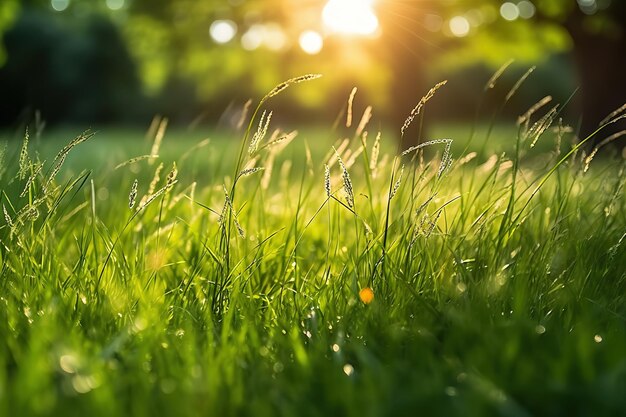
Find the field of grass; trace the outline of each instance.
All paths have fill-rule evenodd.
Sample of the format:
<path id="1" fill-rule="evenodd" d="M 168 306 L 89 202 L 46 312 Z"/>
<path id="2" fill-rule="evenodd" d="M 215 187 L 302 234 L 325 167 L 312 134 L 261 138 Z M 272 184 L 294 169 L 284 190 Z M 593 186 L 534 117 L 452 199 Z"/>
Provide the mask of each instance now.
<path id="1" fill-rule="evenodd" d="M 198 416 L 405 416 L 423 415 L 470 416 L 576 416 L 623 415 L 626 405 L 626 240 L 625 162 L 617 156 L 593 161 L 586 173 L 582 147 L 572 134 L 552 134 L 552 123 L 515 127 L 505 154 L 472 153 L 490 147 L 480 131 L 475 141 L 450 143 L 436 143 L 402 155 L 391 135 L 359 132 L 357 117 L 345 140 L 325 139 L 321 132 L 304 139 L 265 132 L 258 113 L 249 134 L 233 135 L 230 141 L 174 140 L 166 133 L 161 147 L 143 139 L 116 144 L 100 138 L 108 134 L 80 135 L 67 147 L 43 136 L 38 146 L 32 130 L 30 144 L 10 143 L 4 154 L 1 183 L 4 214 L 0 234 L 0 415 L 5 416 Z M 152 154 L 161 156 L 132 161 L 128 158 Z"/>

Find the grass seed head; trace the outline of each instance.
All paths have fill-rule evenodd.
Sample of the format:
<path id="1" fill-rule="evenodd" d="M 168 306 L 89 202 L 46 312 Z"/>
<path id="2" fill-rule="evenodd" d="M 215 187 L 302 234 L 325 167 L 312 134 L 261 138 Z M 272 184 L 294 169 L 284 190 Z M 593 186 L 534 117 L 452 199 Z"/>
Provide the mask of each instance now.
<path id="1" fill-rule="evenodd" d="M 353 112 L 353 103 L 355 96 L 357 92 L 357 87 L 354 87 L 352 90 L 348 99 L 347 111 L 346 122 L 346 127 L 350 128 L 352 124 Z"/>
<path id="2" fill-rule="evenodd" d="M 152 155 L 146 154 L 148 155 L 143 155 L 132 158 L 129 159 L 115 166 L 114 170 L 116 170 L 125 166 L 130 165 L 143 160 L 148 159 L 157 158 L 160 156 L 158 155 Z"/>
<path id="3" fill-rule="evenodd" d="M 129 207 L 131 210 L 134 206 L 136 202 L 138 184 L 138 180 L 136 178 L 131 186 L 131 190 L 129 194 Z"/>
<path id="4" fill-rule="evenodd" d="M 394 186 L 390 195 L 390 199 L 394 199 L 393 198 L 397 193 L 400 187 L 404 171 L 404 165 L 402 165 L 398 178 L 394 185 Z"/>
<path id="5" fill-rule="evenodd" d="M 223 183 L 223 189 L 224 195 L 225 197 L 223 206 L 218 219 L 218 224 L 222 227 L 226 226 L 225 225 L 226 213 L 227 211 L 231 206 L 229 195 L 225 185 Z"/>
<path id="6" fill-rule="evenodd" d="M 49 188 L 49 187 L 59 172 L 66 159 L 67 155 L 66 153 L 62 154 L 60 158 L 56 160 L 56 163 L 55 163 L 51 172 L 43 188 L 43 192 L 46 193 Z"/>
<path id="7" fill-rule="evenodd" d="M 381 132 L 378 132 L 372 148 L 372 150 L 370 158 L 370 170 L 372 173 L 372 175 L 375 179 L 378 164 L 378 160 L 380 152 L 380 146 Z"/>
<path id="8" fill-rule="evenodd" d="M 245 239 L 245 232 L 238 220 L 236 216 L 233 216 L 234 223 L 236 227 L 236 229 L 240 238 Z"/>
<path id="9" fill-rule="evenodd" d="M 156 132 L 150 154 L 154 156 L 159 154 L 160 147 L 167 128 L 168 122 L 168 118 L 161 119 Z M 156 158 L 152 157 L 149 161 L 149 164 L 152 165 Z"/>
<path id="10" fill-rule="evenodd" d="M 174 161 L 172 169 L 168 175 L 166 179 L 166 187 L 169 187 L 173 185 L 177 177 L 178 173 L 177 167 L 175 162 Z"/>
<path id="11" fill-rule="evenodd" d="M 12 229 L 14 228 L 14 224 L 10 215 L 7 210 L 5 205 L 3 203 L 3 211 L 6 224 L 8 225 L 10 229 Z"/>
<path id="12" fill-rule="evenodd" d="M 434 140 L 431 140 L 415 146 L 410 147 L 400 154 L 401 156 L 405 156 L 413 152 L 431 145 L 440 144 L 442 143 L 445 144 L 444 153 L 443 153 L 439 167 L 437 176 L 440 177 L 443 172 L 451 165 L 452 160 L 450 156 L 450 151 L 453 140 L 451 139 L 438 139 Z"/>
<path id="13" fill-rule="evenodd" d="M 29 132 L 27 126 L 23 140 L 19 158 L 19 165 L 18 178 L 21 180 L 25 179 L 31 164 L 28 152 L 29 138 Z"/>
<path id="14" fill-rule="evenodd" d="M 354 208 L 354 196 L 352 182 L 350 176 L 344 163 L 339 154 L 335 151 L 338 162 L 342 170 L 342 176 L 345 194 L 348 205 L 350 208 Z"/>
<path id="15" fill-rule="evenodd" d="M 527 130 L 527 126 L 532 116 L 540 109 L 552 101 L 552 96 L 548 95 L 543 98 L 530 107 L 526 112 L 517 119 L 518 126 L 525 125 Z"/>
<path id="16" fill-rule="evenodd" d="M 243 129 L 242 128 L 247 118 L 252 103 L 252 99 L 248 99 L 242 108 L 240 116 L 238 121 L 236 125 L 237 130 Z"/>
<path id="17" fill-rule="evenodd" d="M 158 183 L 160 179 L 160 173 L 164 166 L 165 165 L 161 162 L 157 167 L 154 174 L 153 178 L 149 185 L 147 193 L 143 196 L 141 200 L 139 206 L 143 206 L 145 203 L 155 191 Z"/>
<path id="18" fill-rule="evenodd" d="M 510 59 L 497 70 L 488 81 L 484 87 L 484 91 L 486 91 L 494 88 L 498 80 L 506 70 L 514 61 L 513 59 Z"/>
<path id="19" fill-rule="evenodd" d="M 532 66 L 522 75 L 508 93 L 505 99 L 505 102 L 508 102 L 515 94 L 527 78 L 533 73 L 536 68 L 536 66 Z"/>
<path id="20" fill-rule="evenodd" d="M 251 175 L 257 172 L 264 170 L 264 168 L 262 167 L 255 167 L 251 168 L 248 168 L 241 171 L 240 172 L 238 176 L 239 177 L 241 177 Z"/>
<path id="21" fill-rule="evenodd" d="M 591 162 L 597 153 L 602 147 L 615 140 L 623 136 L 626 136 L 626 130 L 622 130 L 611 135 L 606 138 L 597 144 L 592 151 L 584 160 L 584 168 L 583 172 L 586 173 L 588 170 Z"/>
<path id="22" fill-rule="evenodd" d="M 261 116 L 257 130 L 253 136 L 250 142 L 248 153 L 251 155 L 257 151 L 259 143 L 264 139 L 267 133 L 273 112 L 271 112 L 266 116 L 266 111 L 264 110 Z"/>
<path id="23" fill-rule="evenodd" d="M 356 130 L 356 134 L 357 136 L 361 136 L 370 120 L 371 120 L 372 114 L 372 106 L 368 106 L 365 110 L 363 114 L 360 122 Z"/>
<path id="24" fill-rule="evenodd" d="M 0 180 L 6 168 L 5 163 L 6 154 L 7 148 L 7 144 L 5 141 L 2 146 L 0 148 Z"/>
<path id="25" fill-rule="evenodd" d="M 425 237 L 426 238 L 430 237 L 436 226 L 437 222 L 441 216 L 442 210 L 438 210 L 433 219 L 428 218 L 426 222 L 428 223 L 428 228 L 424 229 L 424 233 Z"/>
<path id="26" fill-rule="evenodd" d="M 307 74 L 293 78 L 292 78 L 279 84 L 270 91 L 261 101 L 262 103 L 268 99 L 277 95 L 292 85 L 316 79 L 321 77 L 321 74 Z"/>
<path id="27" fill-rule="evenodd" d="M 625 103 L 607 116 L 607 117 L 600 122 L 600 126 L 610 123 L 616 118 L 620 116 L 622 113 L 626 112 L 626 103 Z"/>
<path id="28" fill-rule="evenodd" d="M 91 130 L 86 130 L 79 135 L 71 141 L 59 152 L 55 158 L 54 162 L 61 159 L 64 159 L 71 150 L 78 145 L 87 140 L 93 137 L 96 133 L 89 131 Z"/>
<path id="29" fill-rule="evenodd" d="M 67 156 L 72 149 L 78 145 L 94 136 L 96 134 L 88 130 L 86 130 L 75 138 L 63 148 L 56 156 L 53 161 L 53 169 L 45 183 L 42 190 L 44 194 L 49 190 L 49 187 L 56 176 L 59 172 L 67 157 Z"/>
<path id="30" fill-rule="evenodd" d="M 452 164 L 452 160 L 450 152 L 451 145 L 451 141 L 446 143 L 438 171 L 438 172 L 437 176 L 440 177 L 447 168 Z"/>
<path id="31" fill-rule="evenodd" d="M 37 177 L 41 172 L 43 168 L 45 161 L 41 162 L 36 165 L 33 172 L 30 176 L 23 190 L 20 194 L 20 198 L 25 196 Z"/>
<path id="32" fill-rule="evenodd" d="M 405 136 L 404 135 L 406 131 L 413 121 L 416 116 L 419 115 L 422 109 L 427 102 L 434 96 L 438 89 L 445 85 L 447 83 L 447 79 L 435 85 L 435 86 L 428 91 L 426 95 L 422 97 L 418 103 L 413 109 L 405 121 L 401 129 L 401 136 Z"/>
<path id="33" fill-rule="evenodd" d="M 353 166 L 357 159 L 362 153 L 365 149 L 364 146 L 360 146 L 356 151 L 351 154 L 345 163 L 346 168 L 348 169 L 352 166 Z"/>
<path id="34" fill-rule="evenodd" d="M 324 165 L 325 169 L 325 177 L 324 175 L 325 181 L 324 181 L 326 196 L 329 197 L 331 196 L 331 187 L 330 174 L 330 170 L 329 166 L 326 164 Z"/>
<path id="35" fill-rule="evenodd" d="M 447 145 L 451 143 L 453 139 L 437 139 L 435 140 L 431 140 L 415 146 L 413 146 L 407 149 L 401 153 L 401 156 L 405 156 L 415 151 L 432 145 L 437 144 L 443 143 Z"/>
<path id="36" fill-rule="evenodd" d="M 557 114 L 558 110 L 558 104 L 552 108 L 531 127 L 526 134 L 523 140 L 527 140 L 527 139 L 531 141 L 530 146 L 532 148 L 535 146 L 538 140 L 543 134 L 552 124 Z"/>
<path id="37" fill-rule="evenodd" d="M 140 211 L 147 207 L 150 204 L 157 198 L 171 189 L 177 182 L 177 180 L 173 180 L 173 182 L 165 185 L 154 193 L 155 194 L 150 195 L 145 202 L 139 203 L 141 204 L 137 207 L 137 211 Z"/>

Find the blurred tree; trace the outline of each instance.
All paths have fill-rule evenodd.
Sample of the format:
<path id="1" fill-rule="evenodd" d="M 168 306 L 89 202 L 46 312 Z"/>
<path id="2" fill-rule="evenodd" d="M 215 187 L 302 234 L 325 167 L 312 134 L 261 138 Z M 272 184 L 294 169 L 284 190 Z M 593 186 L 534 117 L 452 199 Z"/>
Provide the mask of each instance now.
<path id="1" fill-rule="evenodd" d="M 165 88 L 176 96 L 172 87 L 196 83 L 198 100 L 208 102 L 209 120 L 219 118 L 219 113 L 233 101 L 243 102 L 252 95 L 260 97 L 281 81 L 303 73 L 318 72 L 334 75 L 292 91 L 299 105 L 307 109 L 335 114 L 338 109 L 334 104 L 338 101 L 344 102 L 353 85 L 365 80 L 370 84 L 382 88 L 387 81 L 382 70 L 371 65 L 371 52 L 367 49 L 373 42 L 344 43 L 342 39 L 327 37 L 320 55 L 308 55 L 301 50 L 297 39 L 304 30 L 315 30 L 322 33 L 321 11 L 325 0 L 312 0 L 304 2 L 299 0 L 257 0 L 218 2 L 201 2 L 189 0 L 134 0 L 128 7 L 121 27 L 131 51 L 138 61 L 142 77 L 149 93 L 157 94 Z M 211 33 L 214 24 L 225 21 L 237 31 L 235 37 L 220 44 Z M 288 112 L 294 106 L 293 95 L 289 106 L 278 97 L 274 105 L 282 105 Z M 384 94 L 378 94 L 373 101 L 379 105 L 384 104 Z M 294 117 L 297 112 L 292 111 L 289 117 Z M 328 108 L 322 108 L 329 103 L 334 103 Z M 336 71 L 340 65 L 343 71 Z"/>
<path id="2" fill-rule="evenodd" d="M 601 120 L 618 107 L 626 102 L 626 82 L 623 77 L 626 66 L 626 2 L 621 0 L 606 2 L 607 6 L 602 10 L 596 10 L 598 6 L 595 1 L 579 1 L 581 7 L 577 7 L 571 2 L 566 6 L 564 0 L 560 10 L 553 4 L 544 0 L 540 4 L 538 20 L 542 22 L 562 24 L 572 39 L 573 54 L 576 61 L 581 84 L 583 118 L 581 133 L 586 135 L 592 132 Z M 624 122 L 609 128 L 610 132 L 626 126 Z"/>
<path id="3" fill-rule="evenodd" d="M 517 21 L 513 23 L 530 25 L 536 30 L 553 31 L 563 28 L 569 36 L 572 54 L 576 63 L 581 90 L 580 104 L 582 112 L 581 136 L 585 136 L 593 132 L 598 126 L 599 122 L 611 112 L 626 102 L 626 83 L 623 78 L 626 65 L 626 2 L 619 0 L 581 0 L 577 2 L 570 0 L 537 0 L 536 5 L 536 14 L 533 21 Z M 626 126 L 623 122 L 622 124 L 609 127 L 610 132 Z"/>
<path id="4" fill-rule="evenodd" d="M 97 83 L 93 90 L 110 95 L 114 85 L 134 85 L 134 60 L 144 90 L 170 111 L 192 117 L 179 109 L 186 105 L 197 110 L 196 102 L 211 102 L 214 109 L 224 108 L 233 100 L 245 101 L 250 94 L 261 95 L 278 82 L 304 72 L 322 72 L 333 76 L 293 91 L 309 107 L 319 106 L 331 97 L 345 99 L 352 85 L 367 85 L 373 93 L 366 99 L 378 106 L 387 104 L 387 118 L 398 129 L 413 106 L 430 88 L 431 71 L 441 65 L 458 69 L 485 62 L 497 68 L 510 57 L 537 64 L 555 51 L 571 51 L 577 65 L 582 91 L 583 133 L 588 133 L 609 112 L 620 105 L 626 96 L 621 72 L 626 65 L 625 40 L 626 2 L 619 0 L 446 0 L 374 0 L 381 27 L 379 38 L 362 38 L 336 35 L 322 24 L 321 11 L 328 0 L 231 0 L 227 1 L 167 0 L 118 0 L 114 1 L 72 0 L 0 0 L 0 31 L 5 31 L 15 17 L 17 8 L 40 11 L 40 20 L 32 26 L 32 32 L 18 28 L 5 34 L 5 45 L 16 55 L 13 64 L 8 61 L 3 71 L 18 76 L 16 60 L 31 68 L 33 81 L 24 86 L 28 92 L 57 63 L 67 73 L 60 78 L 66 80 L 83 66 L 70 66 L 62 61 L 72 57 L 72 52 L 94 46 L 97 38 L 101 54 L 92 57 L 93 73 L 109 81 Z M 323 38 L 324 47 L 318 55 L 306 55 L 299 46 L 299 36 L 305 30 L 317 31 Z M 83 22 L 81 35 L 53 26 L 64 15 L 63 27 L 70 22 Z M 91 20 L 94 12 L 107 16 L 122 35 Z M 17 42 L 17 33 L 38 52 L 37 58 L 30 57 Z M 220 21 L 226 30 L 223 41 L 215 39 L 214 25 Z M 61 35 L 65 48 L 50 44 L 43 39 L 50 30 L 49 40 Z M 116 61 L 118 66 L 106 70 L 105 58 Z M 130 78 L 124 79 L 121 71 L 131 71 Z M 82 105 L 83 109 L 95 106 L 95 101 Z M 50 86 L 59 81 L 48 80 L 43 84 Z M 127 48 L 132 58 L 121 51 Z M 99 110 L 113 114 L 110 108 Z M 53 101 L 53 92 L 46 100 Z M 86 59 L 82 54 L 78 64 Z M 122 88 L 132 92 L 137 88 Z"/>
<path id="5" fill-rule="evenodd" d="M 89 15 L 79 22 L 71 23 L 59 16 L 55 19 L 38 9 L 23 8 L 14 24 L 4 35 L 4 43 L 7 53 L 7 62 L 0 70 L 0 90 L 4 93 L 0 102 L 0 121 L 8 125 L 20 119 L 28 119 L 33 111 L 40 110 L 44 118 L 50 122 L 67 121 L 86 123 L 132 120 L 137 114 L 140 85 L 135 66 L 116 28 L 108 19 L 96 14 Z"/>
<path id="6" fill-rule="evenodd" d="M 19 9 L 19 5 L 18 0 L 3 0 L 0 4 L 0 34 L 5 32 L 13 23 L 17 14 Z M 0 43 L 0 67 L 3 65 L 6 59 L 6 52 L 3 46 Z"/>
<path id="7" fill-rule="evenodd" d="M 210 27 L 213 22 L 219 19 L 231 21 L 240 28 L 245 28 L 247 18 L 266 9 L 260 1 L 234 2 L 204 2 L 189 0 L 136 0 L 129 4 L 127 17 L 122 29 L 125 34 L 131 50 L 140 62 L 142 75 L 149 88 L 154 92 L 166 84 L 171 76 L 179 78 L 190 78 L 198 82 L 200 95 L 204 97 L 214 97 L 224 94 L 236 95 L 241 88 L 239 81 L 253 68 L 254 62 L 250 62 L 249 55 L 235 42 L 226 42 L 219 46 L 210 36 Z M 270 71 L 280 73 L 278 63 L 267 60 L 264 66 L 270 65 Z M 265 19 L 269 19 L 273 16 L 265 10 L 263 14 Z"/>
<path id="8" fill-rule="evenodd" d="M 460 67 L 479 62 L 487 62 L 497 67 L 510 58 L 536 63 L 547 58 L 554 52 L 570 50 L 576 65 L 581 91 L 578 102 L 583 116 L 580 134 L 585 136 L 595 130 L 602 119 L 626 101 L 626 86 L 623 75 L 626 62 L 626 2 L 615 0 L 540 0 L 513 2 L 497 0 L 430 1 L 381 0 L 379 7 L 388 43 L 396 45 L 398 53 L 392 53 L 390 62 L 395 78 L 394 96 L 397 107 L 393 114 L 405 114 L 408 107 L 429 88 L 422 83 L 425 65 L 435 58 L 449 66 Z M 449 34 L 447 38 L 433 35 L 432 30 Z M 612 132 L 625 127 L 623 124 L 610 127 Z M 401 122 L 401 117 L 396 119 L 396 124 Z"/>

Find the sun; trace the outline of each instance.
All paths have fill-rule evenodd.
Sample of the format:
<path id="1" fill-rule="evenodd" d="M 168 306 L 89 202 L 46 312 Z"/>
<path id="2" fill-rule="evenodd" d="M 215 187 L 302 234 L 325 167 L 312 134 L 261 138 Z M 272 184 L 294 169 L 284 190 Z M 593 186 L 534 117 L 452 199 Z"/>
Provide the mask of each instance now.
<path id="1" fill-rule="evenodd" d="M 367 36 L 375 34 L 379 26 L 379 22 L 372 6 L 373 0 L 329 0 L 323 9 L 322 16 L 324 24 L 330 31 L 343 34 Z"/>

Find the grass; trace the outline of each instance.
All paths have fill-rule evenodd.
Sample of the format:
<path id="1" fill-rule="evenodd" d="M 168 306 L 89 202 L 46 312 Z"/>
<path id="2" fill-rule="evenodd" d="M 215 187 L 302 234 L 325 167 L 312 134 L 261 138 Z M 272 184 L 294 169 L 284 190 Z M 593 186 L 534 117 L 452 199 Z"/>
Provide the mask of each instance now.
<path id="1" fill-rule="evenodd" d="M 372 162 L 375 133 L 327 146 L 323 141 L 297 139 L 268 148 L 271 138 L 260 138 L 257 151 L 247 152 L 259 120 L 252 118 L 242 142 L 212 142 L 193 149 L 166 136 L 157 158 L 147 158 L 115 168 L 127 159 L 150 153 L 152 142 L 131 143 L 124 157 L 98 135 L 63 152 L 29 148 L 20 165 L 20 146 L 13 144 L 7 149 L 1 180 L 5 220 L 0 230 L 0 341 L 0 416 L 160 415 L 347 416 L 448 415 L 619 415 L 626 408 L 626 269 L 625 163 L 617 157 L 594 162 L 585 174 L 581 143 L 567 133 L 556 147 L 547 125 L 538 142 L 544 149 L 531 148 L 533 126 L 514 128 L 506 153 L 485 154 L 483 144 L 452 143 L 453 160 L 442 157 L 443 143 L 402 156 L 393 139 L 383 133 L 381 157 Z M 135 206 L 129 209 L 129 194 L 135 179 L 139 179 Z M 150 194 L 149 185 L 160 162 L 164 165 Z M 54 179 L 55 165 L 67 159 Z M 265 170 L 238 175 L 255 166 Z M 344 187 L 353 191 L 347 200 Z"/>

